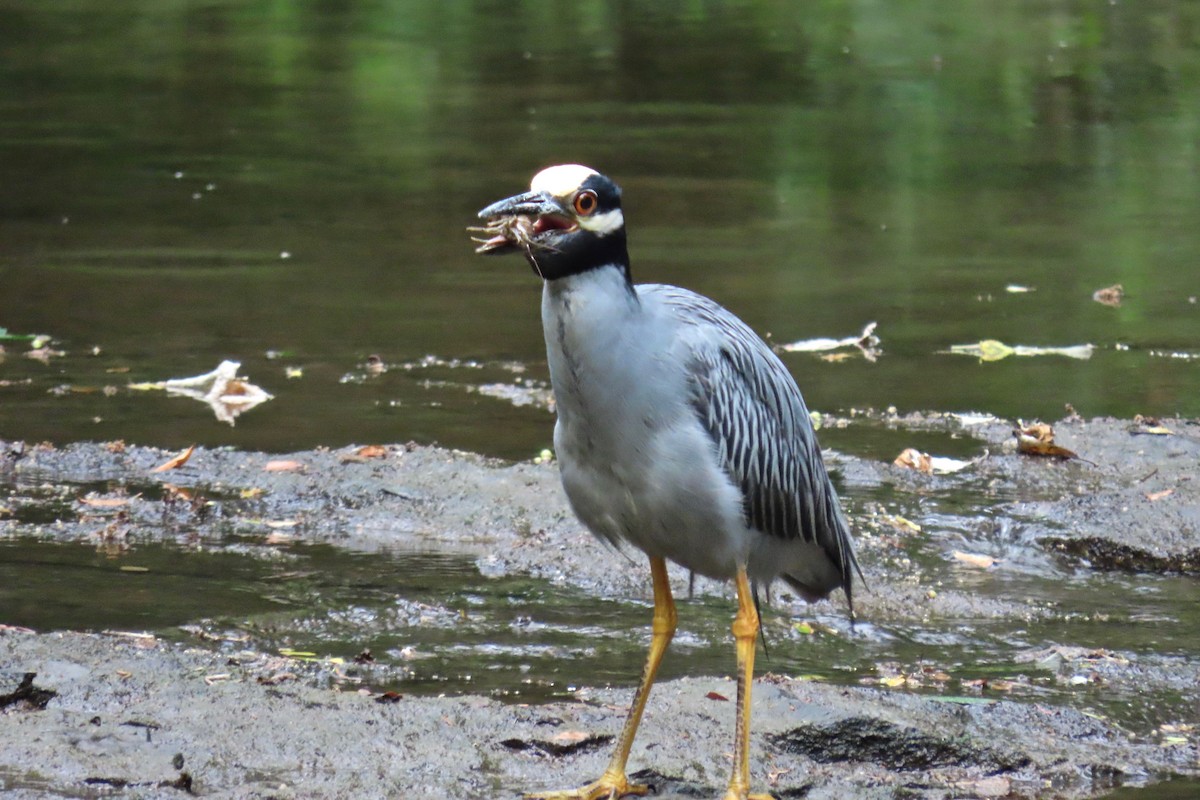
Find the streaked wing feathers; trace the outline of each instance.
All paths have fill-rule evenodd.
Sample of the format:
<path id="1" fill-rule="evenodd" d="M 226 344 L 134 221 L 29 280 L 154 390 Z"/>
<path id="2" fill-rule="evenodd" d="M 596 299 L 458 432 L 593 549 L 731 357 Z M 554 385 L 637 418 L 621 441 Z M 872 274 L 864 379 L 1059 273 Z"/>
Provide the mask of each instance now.
<path id="1" fill-rule="evenodd" d="M 743 322 L 713 301 L 685 290 L 654 286 L 655 292 L 678 313 L 680 321 L 691 327 L 690 367 L 695 380 L 693 406 L 700 420 L 712 436 L 724 468 L 743 492 L 745 517 L 749 526 L 772 536 L 818 543 L 840 571 L 843 589 L 850 595 L 851 572 L 858 569 L 847 526 L 835 490 L 829 480 L 805 403 L 793 378 L 771 349 Z"/>

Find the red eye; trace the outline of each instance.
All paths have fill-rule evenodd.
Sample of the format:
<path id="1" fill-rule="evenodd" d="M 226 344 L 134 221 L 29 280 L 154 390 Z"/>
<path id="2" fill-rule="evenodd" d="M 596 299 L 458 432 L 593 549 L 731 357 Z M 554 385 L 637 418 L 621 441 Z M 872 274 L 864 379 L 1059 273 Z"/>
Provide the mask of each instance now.
<path id="1" fill-rule="evenodd" d="M 577 194 L 574 200 L 573 204 L 575 212 L 581 216 L 587 216 L 593 213 L 596 209 L 598 205 L 597 195 L 592 190 L 584 190 Z"/>

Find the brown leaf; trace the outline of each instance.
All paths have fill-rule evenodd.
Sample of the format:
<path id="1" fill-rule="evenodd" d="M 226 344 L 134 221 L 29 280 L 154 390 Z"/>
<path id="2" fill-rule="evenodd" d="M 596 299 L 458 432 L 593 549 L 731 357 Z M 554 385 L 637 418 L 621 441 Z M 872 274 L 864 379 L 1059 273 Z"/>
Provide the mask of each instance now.
<path id="1" fill-rule="evenodd" d="M 1043 423 L 1035 423 L 1031 425 L 1021 427 L 1013 432 L 1018 441 L 1018 452 L 1029 455 L 1069 459 L 1078 458 L 1077 454 L 1070 450 L 1054 444 L 1054 432 L 1050 425 Z"/>
<path id="2" fill-rule="evenodd" d="M 1054 438 L 1053 428 L 1048 424 L 1038 422 L 1022 427 L 1019 431 L 1020 435 L 1030 438 L 1038 442 L 1049 443 L 1053 442 Z"/>
<path id="3" fill-rule="evenodd" d="M 1175 490 L 1172 488 L 1150 493 L 1146 493 L 1145 496 L 1148 501 L 1153 502 L 1163 499 L 1173 494 Z"/>
<path id="4" fill-rule="evenodd" d="M 160 465 L 152 470 L 154 472 L 162 472 L 181 467 L 189 460 L 196 446 L 194 444 L 184 451 Z"/>
<path id="5" fill-rule="evenodd" d="M 932 474 L 933 470 L 932 459 L 929 455 L 913 448 L 907 448 L 894 460 L 893 465 L 916 470 L 926 474 Z"/>
<path id="6" fill-rule="evenodd" d="M 388 451 L 386 447 L 379 445 L 368 445 L 360 448 L 356 451 L 357 455 L 364 458 L 384 458 L 388 456 Z"/>
<path id="7" fill-rule="evenodd" d="M 273 460 L 268 462 L 263 466 L 264 471 L 277 472 L 295 472 L 304 471 L 305 467 L 303 463 L 292 460 Z"/>
<path id="8" fill-rule="evenodd" d="M 387 691 L 374 698 L 377 703 L 385 704 L 396 703 L 403 699 L 403 694 L 393 691 Z"/>
<path id="9" fill-rule="evenodd" d="M 705 696 L 707 699 L 719 701 L 728 701 L 727 697 L 715 691 L 709 691 Z"/>
<path id="10" fill-rule="evenodd" d="M 1111 286 L 1096 290 L 1093 294 L 1093 300 L 1102 304 L 1112 307 L 1120 307 L 1124 294 L 1123 286 L 1119 283 Z"/>

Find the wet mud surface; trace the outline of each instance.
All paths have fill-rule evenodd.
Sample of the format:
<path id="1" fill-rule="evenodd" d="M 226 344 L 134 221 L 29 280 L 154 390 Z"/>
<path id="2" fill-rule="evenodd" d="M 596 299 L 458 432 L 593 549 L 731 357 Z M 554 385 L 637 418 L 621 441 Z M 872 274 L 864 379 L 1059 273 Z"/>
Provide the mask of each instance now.
<path id="1" fill-rule="evenodd" d="M 400 796 L 515 797 L 520 791 L 575 785 L 602 772 L 631 694 L 649 619 L 647 570 L 640 554 L 613 552 L 582 531 L 564 502 L 554 464 L 501 463 L 466 453 L 412 446 L 269 454 L 198 449 L 181 468 L 155 473 L 174 453 L 109 443 L 49 447 L 7 441 L 0 444 L 0 541 L 82 547 L 112 560 L 132 595 L 165 567 L 132 556 L 162 551 L 164 561 L 220 554 L 290 572 L 299 545 L 378 559 L 386 568 L 317 585 L 323 610 L 254 610 L 78 632 L 0 621 L 0 694 L 16 698 L 0 710 L 0 788 L 11 797 L 339 797 Z M 1057 442 L 1080 456 L 1067 461 L 1018 455 L 1003 421 L 939 415 L 851 419 L 849 426 L 967 454 L 973 463 L 954 474 L 931 475 L 837 452 L 829 456 L 854 524 L 868 585 L 855 599 L 860 622 L 851 629 L 840 598 L 810 606 L 777 588 L 764 623 L 770 647 L 755 684 L 752 765 L 755 786 L 784 798 L 1097 797 L 1179 776 L 1200 777 L 1200 593 L 1196 589 L 1200 531 L 1200 427 L 1187 421 L 1072 420 L 1056 423 Z M 730 761 L 734 688 L 705 648 L 728 648 L 729 588 L 698 579 L 690 603 L 688 574 L 671 573 L 685 627 L 667 659 L 674 669 L 653 693 L 629 766 L 664 797 L 721 796 Z M 469 638 L 485 661 L 518 649 L 513 668 L 488 684 L 421 680 L 423 651 L 451 653 Z M 396 559 L 398 554 L 454 559 L 472 570 L 469 600 L 392 597 L 394 587 L 435 562 Z M 529 646 L 537 606 L 576 602 L 566 617 L 616 617 L 613 631 L 596 622 L 571 646 Z M 326 627 L 335 618 L 341 628 L 337 658 L 294 650 L 296 630 Z M 383 623 L 411 633 L 409 646 L 359 653 L 357 642 Z M 547 587 L 507 618 L 494 611 L 530 586 Z M 578 681 L 538 693 L 539 676 L 574 674 Z M 525 695 L 500 691 L 527 671 Z M 389 598 L 367 615 L 361 595 Z M 248 595 L 234 606 L 266 602 Z"/>

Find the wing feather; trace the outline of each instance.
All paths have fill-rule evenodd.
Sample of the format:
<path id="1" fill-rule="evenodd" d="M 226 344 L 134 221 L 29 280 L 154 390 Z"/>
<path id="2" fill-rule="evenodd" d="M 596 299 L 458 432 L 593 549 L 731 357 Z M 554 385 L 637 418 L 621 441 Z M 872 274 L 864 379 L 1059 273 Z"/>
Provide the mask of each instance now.
<path id="1" fill-rule="evenodd" d="M 711 300 L 686 290 L 657 285 L 637 287 L 658 294 L 688 332 L 686 355 L 693 380 L 692 405 L 702 425 L 712 437 L 722 466 L 743 494 L 746 525 L 774 537 L 818 544 L 837 568 L 848 601 L 851 595 L 852 572 L 859 570 L 846 521 L 835 490 L 829 479 L 805 402 L 791 374 L 767 344 L 737 317 Z"/>

